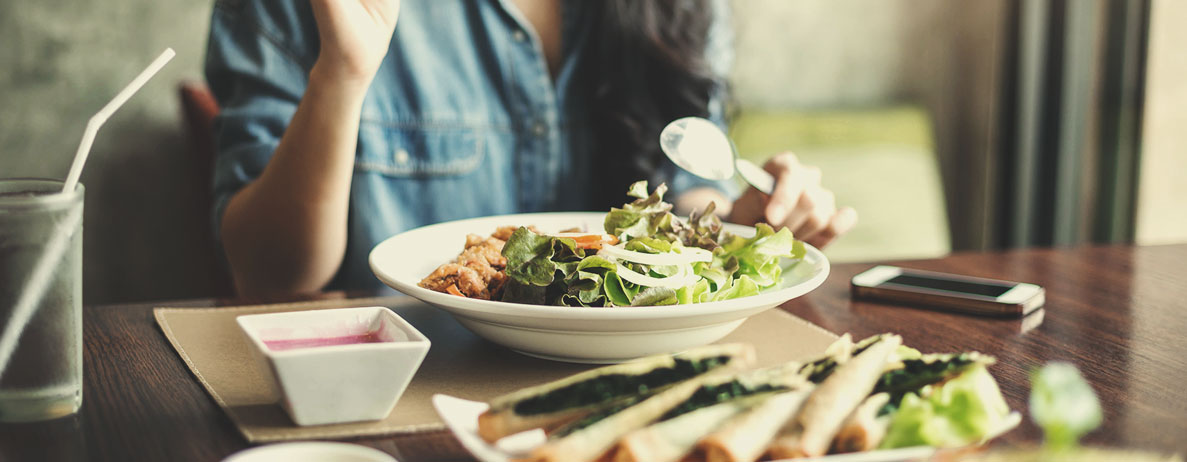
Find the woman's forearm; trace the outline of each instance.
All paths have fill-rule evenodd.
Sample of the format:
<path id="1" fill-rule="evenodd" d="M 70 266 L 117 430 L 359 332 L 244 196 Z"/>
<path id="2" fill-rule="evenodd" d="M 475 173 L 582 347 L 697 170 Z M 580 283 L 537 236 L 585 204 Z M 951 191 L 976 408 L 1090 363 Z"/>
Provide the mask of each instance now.
<path id="1" fill-rule="evenodd" d="M 341 265 L 346 248 L 348 203 L 362 104 L 370 80 L 344 78 L 331 72 L 335 67 L 314 65 L 305 93 L 271 160 L 259 177 L 232 197 L 225 210 L 220 232 L 236 286 L 240 294 L 311 292 L 323 289 Z"/>

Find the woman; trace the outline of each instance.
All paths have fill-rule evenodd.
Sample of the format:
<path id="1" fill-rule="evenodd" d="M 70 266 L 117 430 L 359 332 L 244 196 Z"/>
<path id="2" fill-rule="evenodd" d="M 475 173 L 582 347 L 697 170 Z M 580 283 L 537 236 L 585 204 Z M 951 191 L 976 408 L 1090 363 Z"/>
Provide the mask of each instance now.
<path id="1" fill-rule="evenodd" d="M 624 201 L 627 184 L 639 179 L 668 182 L 680 211 L 717 202 L 719 212 L 736 222 L 786 225 L 801 239 L 823 246 L 853 225 L 857 215 L 850 209 L 837 210 L 816 169 L 802 166 L 789 154 L 778 156 L 764 167 L 778 178 L 776 190 L 769 198 L 751 189 L 731 204 L 729 186 L 699 180 L 671 165 L 658 150 L 657 134 L 666 121 L 696 114 L 721 120 L 722 77 L 728 52 L 721 5 L 703 0 L 651 1 L 474 0 L 466 1 L 328 0 L 297 1 L 223 0 L 215 5 L 207 61 L 207 78 L 223 110 L 216 122 L 215 223 L 240 294 L 283 293 L 378 286 L 367 265 L 367 254 L 382 238 L 419 225 L 474 216 L 554 210 L 601 210 Z"/>

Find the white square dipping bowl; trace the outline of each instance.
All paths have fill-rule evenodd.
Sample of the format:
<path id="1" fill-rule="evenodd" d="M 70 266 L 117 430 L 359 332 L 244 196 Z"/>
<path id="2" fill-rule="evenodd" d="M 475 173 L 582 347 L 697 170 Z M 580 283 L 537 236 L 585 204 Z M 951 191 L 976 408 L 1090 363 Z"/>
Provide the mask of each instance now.
<path id="1" fill-rule="evenodd" d="M 304 426 L 383 419 L 388 415 L 418 369 L 430 346 L 430 341 L 410 324 L 386 307 L 361 307 L 237 316 L 236 320 L 251 344 L 253 354 L 262 369 L 269 370 L 269 383 L 275 393 L 280 396 L 282 406 L 296 424 Z"/>

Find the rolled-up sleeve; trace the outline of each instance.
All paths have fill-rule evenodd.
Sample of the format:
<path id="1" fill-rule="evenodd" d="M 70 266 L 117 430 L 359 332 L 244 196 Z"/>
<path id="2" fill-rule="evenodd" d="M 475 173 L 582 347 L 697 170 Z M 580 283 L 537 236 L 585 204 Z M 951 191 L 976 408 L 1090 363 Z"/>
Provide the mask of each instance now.
<path id="1" fill-rule="evenodd" d="M 302 45 L 302 40 L 289 38 L 272 25 L 280 23 L 297 23 L 290 18 L 295 12 L 277 5 L 293 3 L 262 1 L 224 1 L 216 4 L 213 11 L 205 67 L 206 79 L 221 109 L 214 122 L 216 156 L 213 172 L 213 199 L 212 222 L 215 236 L 219 236 L 223 213 L 232 196 L 259 176 L 270 159 L 294 113 L 306 86 L 311 59 L 293 46 Z"/>

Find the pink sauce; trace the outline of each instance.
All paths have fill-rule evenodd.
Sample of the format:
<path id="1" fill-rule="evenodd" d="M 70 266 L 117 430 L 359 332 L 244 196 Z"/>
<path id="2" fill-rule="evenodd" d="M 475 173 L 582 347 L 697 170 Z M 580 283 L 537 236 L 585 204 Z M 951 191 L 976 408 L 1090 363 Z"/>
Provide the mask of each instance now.
<path id="1" fill-rule="evenodd" d="M 379 337 L 378 332 L 368 332 L 368 333 L 335 337 L 309 338 L 266 340 L 262 341 L 270 350 L 277 351 L 305 348 L 366 343 L 381 343 L 386 341 Z"/>

